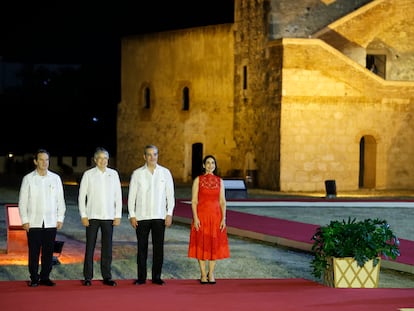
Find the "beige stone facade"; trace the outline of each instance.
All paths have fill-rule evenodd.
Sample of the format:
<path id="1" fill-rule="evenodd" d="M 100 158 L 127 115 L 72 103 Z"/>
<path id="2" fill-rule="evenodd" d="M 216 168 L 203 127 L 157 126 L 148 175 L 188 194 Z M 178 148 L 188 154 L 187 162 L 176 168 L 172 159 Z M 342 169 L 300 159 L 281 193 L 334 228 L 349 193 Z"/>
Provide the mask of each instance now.
<path id="1" fill-rule="evenodd" d="M 143 163 L 143 147 L 148 144 L 156 144 L 159 149 L 159 163 L 170 168 L 176 180 L 184 182 L 192 181 L 192 157 L 194 144 L 201 143 L 203 147 L 202 153 L 214 153 L 223 169 L 231 167 L 230 158 L 235 145 L 233 137 L 233 118 L 234 102 L 233 97 L 234 73 L 233 38 L 232 25 L 225 25 L 191 29 L 183 31 L 159 33 L 124 40 L 122 54 L 122 101 L 119 108 L 118 119 L 118 145 L 117 152 L 120 156 L 117 162 L 118 169 L 125 174 Z M 189 107 L 185 108 L 185 94 L 188 89 Z"/>
<path id="2" fill-rule="evenodd" d="M 335 179 L 338 190 L 350 191 L 360 188 L 391 189 L 414 189 L 414 47 L 414 0 L 338 1 L 299 0 L 293 8 L 291 0 L 235 0 L 234 24 L 211 26 L 125 38 L 122 47 L 122 97 L 118 114 L 117 167 L 121 173 L 127 175 L 142 162 L 143 147 L 150 142 L 160 147 L 160 163 L 170 168 L 176 181 L 189 182 L 202 156 L 211 153 L 216 155 L 222 176 L 252 177 L 256 187 L 284 191 L 322 191 L 325 180 Z M 373 74 L 367 67 L 369 61 L 376 64 L 377 70 Z"/>

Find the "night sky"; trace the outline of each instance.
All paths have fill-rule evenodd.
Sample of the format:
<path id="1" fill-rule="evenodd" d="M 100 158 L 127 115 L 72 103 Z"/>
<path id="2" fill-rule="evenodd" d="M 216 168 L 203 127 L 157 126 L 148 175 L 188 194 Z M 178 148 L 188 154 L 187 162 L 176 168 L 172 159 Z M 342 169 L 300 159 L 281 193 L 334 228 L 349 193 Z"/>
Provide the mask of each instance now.
<path id="1" fill-rule="evenodd" d="M 116 117 L 117 105 L 120 100 L 120 44 L 122 36 L 208 25 L 233 22 L 233 0 L 187 1 L 95 1 L 80 1 L 12 1 L 8 4 L 2 4 L 0 15 L 0 55 L 3 65 L 0 69 L 3 91 L 0 95 L 1 120 L 0 125 L 1 134 L 0 155 L 10 152 L 23 153 L 31 153 L 40 146 L 46 148 L 56 155 L 83 155 L 90 156 L 97 145 L 108 148 L 113 155 L 116 151 Z"/>

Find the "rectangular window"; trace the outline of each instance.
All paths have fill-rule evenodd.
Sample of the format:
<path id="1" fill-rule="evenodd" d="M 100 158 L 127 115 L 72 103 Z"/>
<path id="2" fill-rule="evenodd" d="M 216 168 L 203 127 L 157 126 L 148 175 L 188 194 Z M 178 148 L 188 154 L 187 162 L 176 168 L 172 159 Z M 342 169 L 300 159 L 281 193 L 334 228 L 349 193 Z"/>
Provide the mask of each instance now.
<path id="1" fill-rule="evenodd" d="M 247 66 L 244 66 L 243 69 L 243 90 L 247 90 Z"/>

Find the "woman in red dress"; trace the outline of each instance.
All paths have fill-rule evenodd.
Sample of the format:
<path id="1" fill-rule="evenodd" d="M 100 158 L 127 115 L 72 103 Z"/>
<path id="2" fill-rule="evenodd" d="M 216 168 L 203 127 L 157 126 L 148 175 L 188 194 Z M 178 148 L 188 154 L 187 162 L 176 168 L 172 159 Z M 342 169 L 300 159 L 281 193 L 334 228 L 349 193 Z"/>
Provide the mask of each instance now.
<path id="1" fill-rule="evenodd" d="M 208 155 L 203 160 L 203 168 L 205 173 L 195 178 L 192 188 L 192 208 L 193 218 L 191 226 L 189 245 L 188 252 L 188 257 L 197 259 L 199 264 L 201 275 L 200 284 L 216 284 L 214 273 L 216 260 L 230 257 L 227 233 L 225 219 L 226 221 L 226 202 L 223 181 L 219 176 L 215 175 L 216 169 L 216 161 L 213 155 Z M 208 272 L 206 269 L 208 260 Z"/>

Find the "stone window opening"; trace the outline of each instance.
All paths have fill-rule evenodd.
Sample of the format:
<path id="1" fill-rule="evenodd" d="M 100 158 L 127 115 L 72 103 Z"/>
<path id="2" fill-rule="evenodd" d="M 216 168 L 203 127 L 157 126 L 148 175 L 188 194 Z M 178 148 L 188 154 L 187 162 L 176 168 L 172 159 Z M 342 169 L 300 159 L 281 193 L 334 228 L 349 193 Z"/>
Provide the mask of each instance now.
<path id="1" fill-rule="evenodd" d="M 247 66 L 243 66 L 243 90 L 247 90 Z"/>
<path id="2" fill-rule="evenodd" d="M 386 79 L 386 55 L 374 54 L 367 54 L 366 59 L 366 68 L 373 72 L 375 74 L 379 76 L 384 79 Z"/>
<path id="3" fill-rule="evenodd" d="M 144 108 L 146 109 L 150 109 L 151 105 L 151 92 L 149 87 L 146 87 L 144 90 Z"/>
<path id="4" fill-rule="evenodd" d="M 189 89 L 188 87 L 184 87 L 183 89 L 182 96 L 182 110 L 184 111 L 188 111 L 190 106 L 190 100 Z"/>

